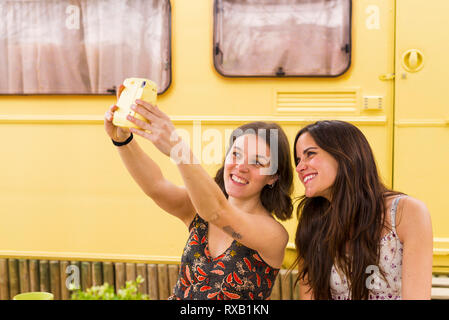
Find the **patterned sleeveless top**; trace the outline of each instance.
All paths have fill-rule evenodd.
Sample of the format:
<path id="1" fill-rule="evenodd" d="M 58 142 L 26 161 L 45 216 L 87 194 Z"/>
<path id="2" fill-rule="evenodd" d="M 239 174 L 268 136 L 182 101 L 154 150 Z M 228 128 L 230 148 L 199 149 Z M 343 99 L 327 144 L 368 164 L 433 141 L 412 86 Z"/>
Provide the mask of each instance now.
<path id="1" fill-rule="evenodd" d="M 402 268 L 403 245 L 400 241 L 396 231 L 396 223 L 395 223 L 397 207 L 399 200 L 403 196 L 398 196 L 393 201 L 391 209 L 391 222 L 392 230 L 380 239 L 380 249 L 379 268 L 376 266 L 369 266 L 367 269 L 367 277 L 366 284 L 369 290 L 368 300 L 398 300 L 402 299 L 401 294 Z M 351 299 L 346 276 L 333 265 L 331 272 L 330 283 L 332 298 L 336 300 L 346 300 Z M 385 275 L 385 280 L 382 276 L 378 269 L 384 270 Z"/>
<path id="2" fill-rule="evenodd" d="M 279 270 L 271 267 L 265 262 L 256 251 L 247 247 L 235 240 L 224 253 L 214 258 L 210 254 L 208 247 L 208 223 L 197 214 L 189 227 L 190 233 L 181 260 L 180 271 L 177 282 L 173 290 L 173 295 L 167 299 L 172 300 L 229 300 L 233 299 L 252 300 L 269 299 L 273 285 Z"/>

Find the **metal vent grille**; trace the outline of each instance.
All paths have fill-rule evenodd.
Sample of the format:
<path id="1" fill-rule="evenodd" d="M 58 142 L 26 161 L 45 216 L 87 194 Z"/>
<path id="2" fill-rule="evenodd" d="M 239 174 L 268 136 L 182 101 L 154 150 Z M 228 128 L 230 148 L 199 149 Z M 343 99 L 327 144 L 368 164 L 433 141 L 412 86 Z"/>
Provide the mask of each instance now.
<path id="1" fill-rule="evenodd" d="M 306 91 L 300 92 L 296 91 L 280 91 L 276 92 L 276 111 L 280 113 L 354 113 L 357 109 L 357 90 L 343 90 L 341 91 Z"/>

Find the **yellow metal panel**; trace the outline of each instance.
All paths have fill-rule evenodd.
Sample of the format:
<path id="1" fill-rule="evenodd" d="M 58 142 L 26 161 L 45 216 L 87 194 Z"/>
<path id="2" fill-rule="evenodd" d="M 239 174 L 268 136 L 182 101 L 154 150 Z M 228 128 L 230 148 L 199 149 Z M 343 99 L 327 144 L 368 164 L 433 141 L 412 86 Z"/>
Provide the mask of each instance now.
<path id="1" fill-rule="evenodd" d="M 0 196 L 2 222 L 0 226 L 0 255 L 21 257 L 74 258 L 82 260 L 156 261 L 173 262 L 178 260 L 188 235 L 185 225 L 161 210 L 138 187 L 126 171 L 114 147 L 104 131 L 102 119 L 107 108 L 116 101 L 113 96 L 0 96 L 0 135 L 4 137 L 2 145 Z M 278 121 L 286 131 L 292 143 L 296 132 L 306 124 L 319 119 L 339 119 L 349 121 L 360 127 L 372 145 L 381 174 L 387 184 L 391 185 L 392 170 L 393 82 L 383 75 L 394 73 L 394 2 L 390 0 L 361 0 L 353 1 L 352 40 L 352 60 L 350 69 L 339 78 L 225 78 L 214 71 L 212 51 L 213 1 L 194 1 L 172 0 L 172 50 L 173 65 L 172 86 L 158 98 L 158 105 L 172 117 L 176 127 L 190 131 L 192 145 L 197 141 L 193 137 L 193 121 L 201 121 L 201 130 L 218 129 L 224 150 L 225 132 L 245 122 L 257 120 Z M 148 142 L 136 137 L 142 146 L 160 165 L 166 177 L 175 183 L 183 183 L 174 165 Z M 365 109 L 363 105 L 364 97 L 382 97 L 383 109 Z M 296 218 L 285 223 L 293 243 L 296 226 Z M 295 197 L 303 194 L 303 189 L 295 176 Z M 288 97 L 296 99 L 286 110 L 279 109 Z M 217 168 L 217 164 L 205 164 L 206 168 L 212 176 Z M 201 144 L 203 152 L 211 141 L 205 139 Z"/>
<path id="2" fill-rule="evenodd" d="M 396 55 L 396 93 L 398 94 L 396 102 L 396 121 L 417 121 L 432 120 L 436 121 L 449 120 L 449 113 L 448 102 L 445 98 L 449 89 L 449 84 L 447 80 L 449 67 L 449 61 L 447 53 L 449 49 L 449 22 L 445 13 L 449 8 L 449 2 L 444 0 L 433 0 L 424 5 L 424 1 L 415 0 L 397 0 Z M 422 53 L 423 59 L 416 62 L 422 64 L 420 70 L 413 72 L 407 71 L 405 62 L 407 58 L 406 52 L 416 50 Z"/>
<path id="3" fill-rule="evenodd" d="M 435 0 L 425 3 L 418 0 L 397 0 L 396 51 L 396 84 L 395 117 L 394 187 L 424 201 L 431 212 L 434 236 L 434 270 L 439 271 L 449 271 L 449 207 L 449 203 L 446 188 L 449 177 L 448 165 L 449 161 L 449 103 L 446 97 L 449 90 L 449 83 L 447 79 L 449 72 L 449 62 L 447 55 L 449 48 L 449 21 L 444 13 L 449 11 L 449 2 L 445 0 Z"/>

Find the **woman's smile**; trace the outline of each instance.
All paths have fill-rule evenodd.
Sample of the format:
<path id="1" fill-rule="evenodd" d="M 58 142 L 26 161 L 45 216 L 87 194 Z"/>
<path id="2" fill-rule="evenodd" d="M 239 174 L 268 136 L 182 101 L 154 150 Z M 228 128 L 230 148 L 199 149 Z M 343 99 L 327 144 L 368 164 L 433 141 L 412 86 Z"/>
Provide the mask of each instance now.
<path id="1" fill-rule="evenodd" d="M 241 177 L 234 174 L 230 174 L 230 180 L 237 185 L 242 186 L 249 184 L 249 181 Z"/>
<path id="2" fill-rule="evenodd" d="M 305 175 L 304 175 L 302 180 L 304 185 L 308 184 L 308 183 L 318 175 L 317 173 L 313 173 Z"/>

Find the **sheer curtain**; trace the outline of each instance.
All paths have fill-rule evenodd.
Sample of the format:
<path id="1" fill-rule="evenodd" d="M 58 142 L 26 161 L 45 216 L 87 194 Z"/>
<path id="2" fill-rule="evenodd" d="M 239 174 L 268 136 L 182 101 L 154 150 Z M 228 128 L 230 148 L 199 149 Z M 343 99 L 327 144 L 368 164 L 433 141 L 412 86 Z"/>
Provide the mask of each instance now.
<path id="1" fill-rule="evenodd" d="M 287 75 L 298 75 L 329 76 L 341 74 L 349 65 L 350 53 L 348 52 L 350 43 L 350 0 L 217 0 L 218 13 L 215 20 L 215 41 L 218 46 L 215 64 L 222 74 L 233 76 L 243 75 L 268 76 L 274 76 L 278 72 L 283 72 Z"/>
<path id="2" fill-rule="evenodd" d="M 0 94 L 104 94 L 128 77 L 147 77 L 157 83 L 160 92 L 168 87 L 170 80 L 170 5 L 168 0 L 15 0 L 0 2 L 0 72 Z"/>

